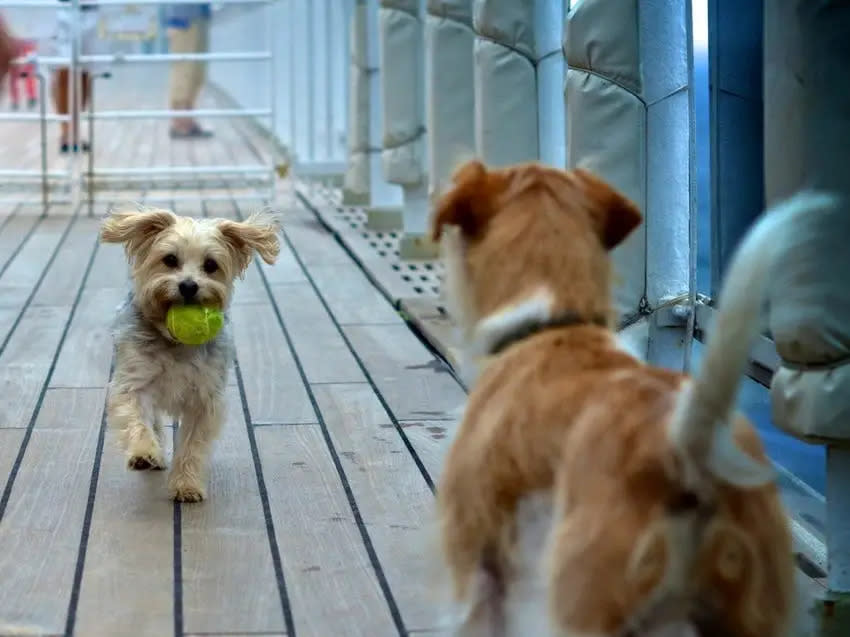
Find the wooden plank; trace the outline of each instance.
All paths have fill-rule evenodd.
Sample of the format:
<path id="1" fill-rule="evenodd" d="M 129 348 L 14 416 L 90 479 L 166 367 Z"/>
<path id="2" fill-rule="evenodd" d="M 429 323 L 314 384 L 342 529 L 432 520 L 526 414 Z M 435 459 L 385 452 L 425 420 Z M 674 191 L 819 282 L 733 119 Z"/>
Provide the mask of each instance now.
<path id="1" fill-rule="evenodd" d="M 8 308 L 0 307 L 0 345 L 5 340 L 19 313 L 18 308 Z"/>
<path id="2" fill-rule="evenodd" d="M 264 263 L 262 265 L 266 277 L 271 285 L 306 282 L 307 278 L 289 246 L 283 241 L 281 241 L 281 250 L 277 261 L 274 265 L 270 266 Z M 285 222 L 282 222 L 285 231 L 286 227 Z"/>
<path id="3" fill-rule="evenodd" d="M 267 303 L 268 299 L 268 294 L 266 290 L 261 277 L 259 268 L 252 264 L 246 271 L 243 279 L 235 282 L 232 304 L 236 305 L 255 304 Z"/>
<path id="4" fill-rule="evenodd" d="M 98 230 L 98 220 L 80 217 L 72 228 L 32 301 L 32 305 L 48 305 L 71 306 L 76 297 L 82 277 L 85 271 L 94 248 Z"/>
<path id="5" fill-rule="evenodd" d="M 115 448 L 113 435 L 108 433 L 102 459 L 91 524 L 76 621 L 75 635 L 130 635 L 163 637 L 174 633 L 173 521 L 173 502 L 168 498 L 166 485 L 167 471 L 130 472 L 126 469 L 124 455 Z M 171 437 L 166 435 L 166 446 L 170 447 Z"/>
<path id="6" fill-rule="evenodd" d="M 214 218 L 235 219 L 237 209 L 233 202 L 229 200 L 206 200 L 206 205 L 209 216 Z"/>
<path id="7" fill-rule="evenodd" d="M 284 230 L 302 261 L 308 267 L 316 265 L 351 265 L 352 259 L 344 249 L 312 214 L 302 210 L 293 210 L 287 213 Z"/>
<path id="8" fill-rule="evenodd" d="M 455 420 L 467 399 L 462 388 L 452 376 L 444 362 L 436 358 L 421 343 L 405 324 L 395 325 L 352 325 L 343 327 L 353 346 L 362 359 L 374 382 L 388 403 L 396 418 L 400 420 Z"/>
<path id="9" fill-rule="evenodd" d="M 14 462 L 19 450 L 19 447 L 25 433 L 23 429 L 15 428 L 5 428 L 0 430 L 0 482 L 4 487 L 8 478 Z"/>
<path id="10" fill-rule="evenodd" d="M 309 272 L 338 322 L 342 324 L 399 324 L 404 322 L 398 313 L 380 292 L 376 289 L 365 275 L 350 259 L 347 265 L 313 265 L 308 268 Z"/>
<path id="11" fill-rule="evenodd" d="M 315 387 L 316 397 L 356 502 L 407 628 L 412 629 L 432 628 L 435 624 L 434 599 L 429 592 L 432 582 L 426 577 L 411 577 L 412 573 L 424 574 L 433 558 L 424 548 L 424 534 L 432 529 L 434 505 L 432 493 L 401 438 L 369 385 L 359 384 L 334 384 Z"/>
<path id="12" fill-rule="evenodd" d="M 295 349 L 304 368 L 308 381 L 314 383 L 365 382 L 365 378 L 344 340 L 309 283 L 304 282 L 284 285 L 276 285 L 272 287 L 273 296 L 295 344 Z"/>
<path id="13" fill-rule="evenodd" d="M 220 438 L 215 444 L 210 473 L 209 499 L 203 506 L 182 506 L 182 548 L 184 628 L 189 633 L 284 632 L 284 622 L 258 485 L 238 390 L 234 387 L 228 391 L 228 418 Z"/>
<path id="14" fill-rule="evenodd" d="M 292 424 L 317 422 L 316 416 L 295 363 L 290 353 L 283 332 L 269 303 L 262 305 L 239 305 L 232 308 L 233 329 L 239 363 L 243 374 L 246 396 L 253 424 L 264 423 Z"/>
<path id="15" fill-rule="evenodd" d="M 440 311 L 441 302 L 437 299 L 425 297 L 417 298 L 403 298 L 400 302 L 402 311 L 410 322 L 414 325 L 427 340 L 432 347 L 443 356 L 456 371 L 460 372 L 460 362 L 462 358 L 462 348 L 457 345 L 459 340 L 456 326 L 447 315 Z"/>
<path id="16" fill-rule="evenodd" d="M 26 427 L 32 413 L 54 357 L 70 308 L 66 307 L 30 307 L 25 313 L 21 322 L 12 336 L 0 360 L 0 427 Z"/>
<path id="17" fill-rule="evenodd" d="M 2 270 L 14 255 L 15 251 L 19 249 L 27 234 L 39 220 L 38 217 L 18 214 L 7 223 L 0 234 L 0 270 Z M 0 303 L 6 304 L 2 297 L 0 297 Z"/>
<path id="18" fill-rule="evenodd" d="M 399 423 L 412 446 L 434 483 L 438 482 L 450 447 L 455 437 L 460 420 L 421 420 L 403 421 Z"/>
<path id="19" fill-rule="evenodd" d="M 269 632 L 255 633 L 231 632 L 227 633 L 215 632 L 210 632 L 206 633 L 184 633 L 185 637 L 285 637 L 285 633 Z"/>
<path id="20" fill-rule="evenodd" d="M 79 549 L 80 531 L 85 513 L 100 421 L 105 399 L 105 389 L 60 390 L 48 391 L 21 464 L 0 531 L 0 606 L 3 610 L 2 619 L 18 625 L 38 627 L 40 634 L 61 634 L 64 630 Z"/>
<path id="21" fill-rule="evenodd" d="M 125 290 L 118 288 L 88 288 L 83 293 L 79 305 L 68 332 L 51 381 L 51 387 L 105 387 L 109 379 L 109 370 L 112 357 L 112 328 L 115 318 L 115 310 L 126 294 Z"/>
<path id="22" fill-rule="evenodd" d="M 87 281 L 87 287 L 96 288 L 112 288 L 129 286 L 129 269 L 123 249 L 120 245 L 112 244 L 100 244 L 93 264 L 91 273 Z"/>
<path id="23" fill-rule="evenodd" d="M 318 426 L 262 427 L 255 429 L 277 540 L 280 547 L 289 598 L 292 606 L 296 631 L 299 637 L 325 637 L 336 635 L 372 637 L 397 633 L 320 430 Z"/>

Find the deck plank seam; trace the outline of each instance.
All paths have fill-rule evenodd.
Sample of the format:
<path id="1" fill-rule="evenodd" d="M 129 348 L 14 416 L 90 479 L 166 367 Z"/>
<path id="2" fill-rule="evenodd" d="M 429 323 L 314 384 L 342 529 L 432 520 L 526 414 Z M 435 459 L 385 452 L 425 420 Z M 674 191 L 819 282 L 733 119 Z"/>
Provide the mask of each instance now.
<path id="1" fill-rule="evenodd" d="M 5 228 L 11 221 L 16 216 L 23 204 L 17 204 L 8 215 L 5 216 L 0 224 L 0 233 L 2 233 Z"/>
<path id="2" fill-rule="evenodd" d="M 46 210 L 44 214 L 37 218 L 29 230 L 25 233 L 20 242 L 10 254 L 9 256 L 0 268 L 0 277 L 2 277 L 15 259 L 29 240 L 34 234 L 46 217 Z"/>
<path id="3" fill-rule="evenodd" d="M 254 265 L 258 270 L 276 318 L 284 337 L 318 421 L 319 426 L 349 505 L 368 556 L 400 637 L 406 637 L 408 633 L 399 608 L 358 506 L 351 486 L 332 439 L 314 391 L 309 382 L 301 360 L 298 354 L 293 340 L 283 320 L 281 312 L 272 292 L 271 287 L 258 259 L 254 258 Z M 243 216 L 240 207 L 236 204 L 237 215 L 241 220 Z M 376 389 L 373 384 L 372 389 Z"/>
<path id="4" fill-rule="evenodd" d="M 243 416 L 245 423 L 263 511 L 265 525 L 269 543 L 277 584 L 286 634 L 290 637 L 295 637 L 295 630 L 294 619 L 288 594 L 285 576 L 267 489 L 261 460 L 251 419 L 249 407 L 243 379 L 237 355 L 234 355 L 234 372 L 236 376 Z"/>
<path id="5" fill-rule="evenodd" d="M 184 633 L 183 584 L 182 551 L 182 504 L 176 499 L 173 503 L 173 596 L 174 631 L 174 637 L 183 637 Z M 178 424 L 175 420 L 172 424 L 172 443 L 175 449 L 177 442 Z"/>
<path id="6" fill-rule="evenodd" d="M 395 428 L 403 443 L 413 459 L 420 473 L 431 491 L 435 493 L 435 487 L 433 479 L 415 449 L 413 445 L 400 425 L 388 402 L 378 387 L 371 373 L 360 355 L 356 350 L 339 322 L 332 312 L 328 303 L 284 229 L 282 235 L 298 264 L 345 344 L 376 396 Z M 266 277 L 260 268 L 262 278 L 276 312 L 279 312 Z"/>
<path id="7" fill-rule="evenodd" d="M 104 401 L 99 433 L 96 446 L 83 522 L 80 536 L 80 540 L 66 619 L 64 637 L 72 637 L 75 629 L 77 612 L 82 584 L 92 521 L 98 486 L 107 425 L 107 396 Z M 109 381 L 110 383 L 114 372 L 114 357 L 110 364 Z"/>
<path id="8" fill-rule="evenodd" d="M 94 246 L 76 295 L 63 329 L 44 382 L 38 396 L 37 401 L 8 478 L 0 502 L 0 523 L 2 523 L 6 508 L 22 461 L 26 453 L 27 447 L 30 440 L 35 423 L 42 406 L 60 355 L 79 305 L 99 247 L 99 242 L 95 241 Z"/>
<path id="9" fill-rule="evenodd" d="M 76 224 L 79 218 L 79 206 L 77 210 L 70 220 L 68 225 L 63 233 L 45 265 L 31 292 L 25 301 L 17 317 L 10 327 L 9 331 L 0 345 L 0 356 L 1 358 L 8 344 L 22 320 L 24 315 L 31 305 L 42 284 L 71 231 L 72 227 Z"/>

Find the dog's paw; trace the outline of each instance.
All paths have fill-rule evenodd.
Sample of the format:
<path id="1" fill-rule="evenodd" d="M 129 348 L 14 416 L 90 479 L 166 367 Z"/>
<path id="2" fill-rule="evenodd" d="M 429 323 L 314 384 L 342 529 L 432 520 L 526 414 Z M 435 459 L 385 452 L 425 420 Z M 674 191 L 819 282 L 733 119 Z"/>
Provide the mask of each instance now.
<path id="1" fill-rule="evenodd" d="M 202 502 L 206 497 L 206 493 L 202 486 L 190 481 L 175 480 L 169 483 L 169 493 L 172 499 L 179 502 L 189 503 Z"/>
<path id="2" fill-rule="evenodd" d="M 128 456 L 127 465 L 128 469 L 140 471 L 145 470 L 161 470 L 165 468 L 165 462 L 161 454 L 149 453 L 140 455 L 134 454 Z"/>

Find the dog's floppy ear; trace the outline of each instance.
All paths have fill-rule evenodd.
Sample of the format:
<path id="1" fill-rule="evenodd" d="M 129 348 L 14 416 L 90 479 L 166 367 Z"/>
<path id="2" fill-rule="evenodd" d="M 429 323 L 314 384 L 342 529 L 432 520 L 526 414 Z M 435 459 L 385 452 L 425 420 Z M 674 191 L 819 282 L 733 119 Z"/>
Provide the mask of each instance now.
<path id="1" fill-rule="evenodd" d="M 600 238 L 605 248 L 609 250 L 620 244 L 642 221 L 642 214 L 634 203 L 605 182 L 589 172 L 581 169 L 576 169 L 572 172 L 578 180 L 585 194 L 591 202 L 591 216 Z"/>
<path id="2" fill-rule="evenodd" d="M 459 227 L 465 237 L 474 237 L 480 233 L 486 222 L 490 208 L 489 176 L 484 164 L 476 159 L 463 164 L 455 173 L 452 180 L 454 185 L 437 202 L 433 219 L 432 238 L 435 242 L 439 241 L 446 225 Z"/>
<path id="3" fill-rule="evenodd" d="M 176 215 L 168 210 L 158 209 L 129 209 L 115 211 L 105 218 L 101 225 L 100 234 L 100 240 L 106 243 L 124 243 L 127 254 L 132 256 L 137 254 L 152 242 L 155 236 L 175 224 L 177 220 Z"/>
<path id="4" fill-rule="evenodd" d="M 280 243 L 278 235 L 280 230 L 280 224 L 276 215 L 268 212 L 259 212 L 251 215 L 244 221 L 239 222 L 227 220 L 223 220 L 218 223 L 218 228 L 228 246 L 232 249 L 236 256 L 237 268 L 240 273 L 244 272 L 250 263 L 255 250 L 267 264 L 274 264 L 280 252 Z"/>

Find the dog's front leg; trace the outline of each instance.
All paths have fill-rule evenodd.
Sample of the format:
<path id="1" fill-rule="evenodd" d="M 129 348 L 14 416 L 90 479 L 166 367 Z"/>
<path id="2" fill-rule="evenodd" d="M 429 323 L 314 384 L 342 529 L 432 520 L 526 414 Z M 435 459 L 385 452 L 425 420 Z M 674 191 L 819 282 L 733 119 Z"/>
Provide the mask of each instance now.
<path id="1" fill-rule="evenodd" d="M 178 439 L 168 483 L 170 495 L 177 501 L 186 502 L 200 502 L 207 496 L 205 487 L 207 462 L 211 447 L 221 428 L 224 411 L 223 405 L 217 403 L 185 410 L 178 429 Z"/>
<path id="2" fill-rule="evenodd" d="M 128 468 L 136 470 L 161 469 L 165 467 L 165 463 L 161 441 L 151 425 L 146 424 L 146 418 L 154 418 L 154 414 L 146 414 L 141 397 L 137 391 L 116 385 L 112 388 L 108 403 L 108 419 L 110 426 L 118 431 L 119 441 L 126 455 Z"/>

